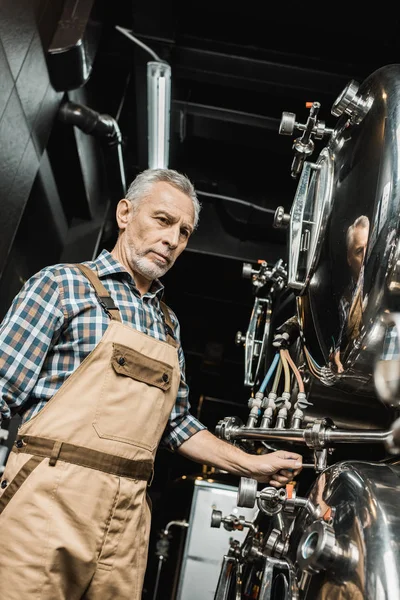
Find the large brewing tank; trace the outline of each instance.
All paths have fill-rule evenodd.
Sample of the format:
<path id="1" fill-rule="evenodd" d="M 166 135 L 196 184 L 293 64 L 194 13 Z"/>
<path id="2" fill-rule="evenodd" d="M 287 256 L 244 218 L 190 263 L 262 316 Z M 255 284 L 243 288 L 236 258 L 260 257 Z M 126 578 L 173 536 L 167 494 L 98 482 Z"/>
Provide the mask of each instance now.
<path id="1" fill-rule="evenodd" d="M 398 498 L 400 485 L 398 464 L 392 463 L 344 462 L 331 466 L 320 475 L 310 492 L 307 504 L 297 516 L 290 536 L 289 557 L 295 567 L 299 593 L 294 596 L 286 595 L 287 600 L 297 598 L 304 600 L 357 600 L 400 599 L 400 552 Z"/>
<path id="2" fill-rule="evenodd" d="M 276 213 L 275 223 L 288 226 L 288 284 L 295 292 L 301 340 L 312 375 L 324 386 L 365 398 L 372 404 L 379 403 L 374 384 L 373 369 L 377 340 L 376 325 L 382 313 L 399 310 L 400 301 L 399 242 L 400 188 L 400 65 L 394 64 L 379 68 L 360 85 L 352 80 L 335 101 L 331 111 L 338 119 L 333 130 L 329 130 L 329 140 L 314 163 L 302 160 L 302 169 L 295 198 L 290 215 L 283 215 L 281 206 Z M 284 113 L 280 133 L 288 133 L 288 113 Z M 301 140 L 296 140 L 293 147 L 302 151 Z"/>

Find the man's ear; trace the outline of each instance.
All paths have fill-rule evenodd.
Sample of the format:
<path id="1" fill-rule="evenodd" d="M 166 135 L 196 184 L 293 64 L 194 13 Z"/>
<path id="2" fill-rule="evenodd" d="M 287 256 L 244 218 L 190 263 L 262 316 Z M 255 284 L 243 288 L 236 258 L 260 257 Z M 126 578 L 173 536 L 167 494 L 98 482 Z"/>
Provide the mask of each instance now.
<path id="1" fill-rule="evenodd" d="M 131 202 L 126 199 L 121 199 L 118 203 L 116 210 L 116 218 L 119 230 L 124 230 L 127 226 L 131 218 L 132 206 Z"/>

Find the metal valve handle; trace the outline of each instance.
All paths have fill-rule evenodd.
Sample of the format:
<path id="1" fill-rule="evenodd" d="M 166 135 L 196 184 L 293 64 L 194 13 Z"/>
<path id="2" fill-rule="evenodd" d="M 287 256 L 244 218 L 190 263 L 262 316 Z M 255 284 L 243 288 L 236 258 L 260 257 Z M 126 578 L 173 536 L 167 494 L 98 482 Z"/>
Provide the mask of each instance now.
<path id="1" fill-rule="evenodd" d="M 222 511 L 214 509 L 212 510 L 211 521 L 211 527 L 214 528 L 220 528 L 222 521 Z"/>
<path id="2" fill-rule="evenodd" d="M 254 479 L 241 477 L 238 488 L 237 499 L 237 505 L 240 507 L 253 508 L 257 497 L 257 490 L 258 482 Z"/>

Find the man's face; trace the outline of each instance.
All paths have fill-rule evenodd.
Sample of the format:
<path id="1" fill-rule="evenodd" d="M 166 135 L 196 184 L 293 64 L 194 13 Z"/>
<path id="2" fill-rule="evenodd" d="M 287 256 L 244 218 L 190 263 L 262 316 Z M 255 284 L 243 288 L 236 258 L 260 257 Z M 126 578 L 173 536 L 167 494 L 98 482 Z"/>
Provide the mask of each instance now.
<path id="1" fill-rule="evenodd" d="M 149 195 L 140 202 L 133 211 L 131 203 L 124 237 L 124 253 L 130 269 L 147 280 L 153 280 L 162 276 L 171 268 L 175 261 L 186 247 L 190 236 L 194 228 L 194 207 L 191 198 L 167 183 L 159 182 L 154 184 Z"/>
<path id="2" fill-rule="evenodd" d="M 364 259 L 367 245 L 368 239 L 369 228 L 360 226 L 354 229 L 353 233 L 352 240 L 348 249 L 347 257 L 348 263 L 351 269 L 353 277 L 358 278 Z"/>

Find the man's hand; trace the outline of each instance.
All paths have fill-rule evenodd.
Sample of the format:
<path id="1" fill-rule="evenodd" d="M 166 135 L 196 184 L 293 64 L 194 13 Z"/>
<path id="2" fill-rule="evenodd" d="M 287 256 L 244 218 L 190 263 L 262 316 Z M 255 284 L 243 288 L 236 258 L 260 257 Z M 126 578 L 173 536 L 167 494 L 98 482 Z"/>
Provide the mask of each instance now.
<path id="1" fill-rule="evenodd" d="M 281 450 L 260 455 L 254 454 L 249 454 L 238 447 L 216 437 L 207 430 L 202 430 L 189 438 L 178 448 L 178 452 L 184 456 L 200 463 L 210 465 L 229 472 L 240 477 L 253 478 L 262 483 L 268 483 L 275 487 L 282 487 L 292 480 L 302 470 L 302 456 L 296 453 Z"/>
<path id="2" fill-rule="evenodd" d="M 280 487 L 284 486 L 291 481 L 299 474 L 302 469 L 302 456 L 296 453 L 279 450 L 271 453 L 260 455 L 249 455 L 249 468 L 251 473 L 251 477 L 262 483 L 268 483 L 272 486 L 276 487 Z"/>

